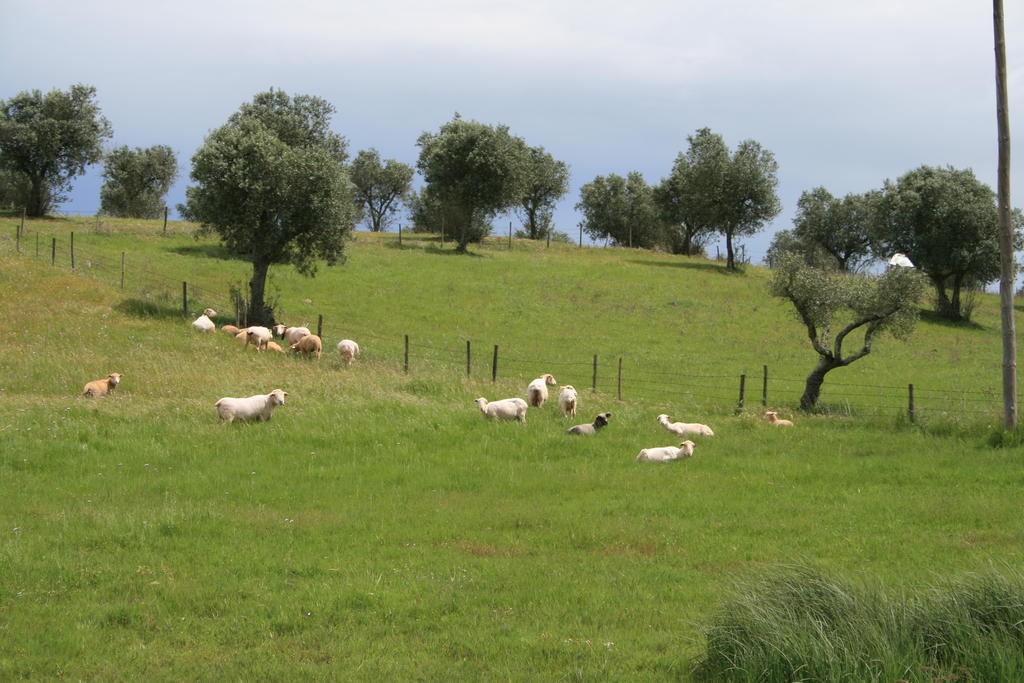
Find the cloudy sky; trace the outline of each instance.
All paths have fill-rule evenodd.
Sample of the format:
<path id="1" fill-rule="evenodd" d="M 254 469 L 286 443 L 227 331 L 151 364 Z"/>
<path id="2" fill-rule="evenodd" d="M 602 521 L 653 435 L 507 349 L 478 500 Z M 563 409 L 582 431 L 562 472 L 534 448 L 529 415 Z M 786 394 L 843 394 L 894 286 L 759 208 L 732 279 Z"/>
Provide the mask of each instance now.
<path id="1" fill-rule="evenodd" d="M 183 170 L 169 201 L 182 202 L 192 155 L 207 134 L 254 94 L 270 88 L 323 97 L 337 108 L 333 128 L 349 140 L 351 153 L 374 146 L 386 157 L 415 164 L 419 134 L 435 130 L 457 112 L 468 119 L 501 124 L 571 165 L 571 188 L 555 215 L 558 229 L 577 235 L 578 187 L 599 175 L 640 171 L 652 185 L 665 176 L 691 133 L 707 125 L 732 147 L 750 137 L 776 154 L 783 211 L 760 235 L 747 240 L 748 251 L 757 263 L 775 231 L 790 227 L 799 194 L 819 184 L 837 195 L 868 190 L 923 164 L 972 168 L 980 179 L 995 187 L 996 167 L 994 68 L 991 2 L 957 0 L 724 0 L 544 1 L 394 0 L 381 4 L 343 0 L 238 1 L 0 0 L 0 100 L 27 89 L 65 89 L 76 82 L 96 86 L 99 104 L 115 130 L 111 146 L 171 145 Z M 1024 177 L 1024 6 L 1005 3 L 1011 122 L 1018 141 L 1012 163 L 1018 179 Z M 77 182 L 65 212 L 92 214 L 99 208 L 99 167 Z M 1024 206 L 1024 181 L 1013 183 L 1014 205 Z"/>

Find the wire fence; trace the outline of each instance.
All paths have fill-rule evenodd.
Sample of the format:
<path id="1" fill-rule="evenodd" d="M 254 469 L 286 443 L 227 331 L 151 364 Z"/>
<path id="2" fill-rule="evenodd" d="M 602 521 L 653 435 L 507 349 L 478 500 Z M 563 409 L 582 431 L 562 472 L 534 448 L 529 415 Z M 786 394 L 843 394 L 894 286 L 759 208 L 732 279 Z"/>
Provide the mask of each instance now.
<path id="1" fill-rule="evenodd" d="M 675 366 L 708 368 L 707 372 L 691 373 L 666 371 L 660 363 L 638 354 L 636 358 L 610 355 L 527 357 L 507 353 L 501 346 L 467 338 L 441 341 L 355 329 L 346 321 L 345 334 L 356 339 L 373 360 L 413 373 L 422 370 L 478 381 L 520 378 L 525 382 L 546 372 L 555 375 L 560 382 L 621 400 L 662 406 L 682 416 L 694 413 L 723 413 L 747 409 L 798 406 L 807 378 L 771 375 L 769 365 L 754 366 L 748 359 L 717 357 L 711 366 L 706 358 L 679 358 Z M 18 253 L 116 286 L 131 294 L 136 304 L 145 307 L 144 313 L 188 318 L 208 307 L 220 311 L 222 319 L 234 312 L 236 325 L 246 322 L 240 303 L 228 284 L 216 285 L 175 280 L 150 269 L 150 264 L 136 264 L 125 252 L 107 253 L 91 246 L 86 250 L 69 235 L 22 234 L 20 227 L 13 240 L 5 235 L 0 240 L 13 246 Z M 828 380 L 822 385 L 819 406 L 823 411 L 844 415 L 889 417 L 904 416 L 912 422 L 926 416 L 964 415 L 997 418 L 1002 411 L 1002 396 L 999 388 L 966 389 L 910 384 L 874 384 Z M 316 333 L 324 338 L 325 320 L 323 315 L 318 316 Z"/>

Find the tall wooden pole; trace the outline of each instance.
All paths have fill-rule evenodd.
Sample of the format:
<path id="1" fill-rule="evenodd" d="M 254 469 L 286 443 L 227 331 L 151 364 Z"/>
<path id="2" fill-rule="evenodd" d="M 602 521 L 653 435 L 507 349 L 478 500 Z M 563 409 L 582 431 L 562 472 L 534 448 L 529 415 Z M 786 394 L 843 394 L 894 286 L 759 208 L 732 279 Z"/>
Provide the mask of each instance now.
<path id="1" fill-rule="evenodd" d="M 994 34 L 996 65 L 997 120 L 998 136 L 998 177 L 997 198 L 1000 229 L 1001 273 L 1000 294 L 1003 341 L 1003 376 L 1004 428 L 1010 431 L 1018 425 L 1015 327 L 1013 299 L 1014 276 L 1013 233 L 1011 218 L 1010 185 L 1010 130 L 1009 125 L 1003 8 L 1002 0 L 993 0 L 994 14 Z"/>

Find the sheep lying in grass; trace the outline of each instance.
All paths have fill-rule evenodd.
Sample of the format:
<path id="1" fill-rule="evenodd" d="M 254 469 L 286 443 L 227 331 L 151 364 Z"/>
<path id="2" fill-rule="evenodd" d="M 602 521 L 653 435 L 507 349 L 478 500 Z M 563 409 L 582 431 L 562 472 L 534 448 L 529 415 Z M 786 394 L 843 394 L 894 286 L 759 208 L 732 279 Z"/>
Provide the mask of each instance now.
<path id="1" fill-rule="evenodd" d="M 714 436 L 714 432 L 706 425 L 698 423 L 669 422 L 670 416 L 662 414 L 657 417 L 659 423 L 668 431 L 678 436 Z"/>
<path id="2" fill-rule="evenodd" d="M 273 408 L 278 405 L 284 405 L 288 393 L 280 389 L 276 389 L 265 395 L 256 395 L 244 398 L 225 397 L 218 400 L 215 404 L 220 420 L 230 423 L 236 420 L 241 421 L 270 421 Z"/>
<path id="3" fill-rule="evenodd" d="M 567 434 L 578 435 L 592 435 L 596 434 L 598 430 L 607 425 L 612 414 L 609 412 L 596 415 L 593 424 L 583 424 L 574 426 L 565 431 Z"/>
<path id="4" fill-rule="evenodd" d="M 346 367 L 350 366 L 356 356 L 360 354 L 360 349 L 358 345 L 354 340 L 344 339 L 337 344 L 336 348 L 340 356 L 343 363 Z"/>
<path id="5" fill-rule="evenodd" d="M 193 328 L 198 331 L 206 333 L 213 332 L 216 328 L 216 326 L 211 319 L 212 317 L 217 315 L 215 311 L 210 308 L 206 308 L 203 313 L 192 324 Z"/>
<path id="6" fill-rule="evenodd" d="M 545 374 L 529 382 L 527 390 L 527 395 L 530 406 L 536 407 L 540 407 L 548 400 L 548 386 L 556 386 L 557 383 L 551 374 Z"/>
<path id="7" fill-rule="evenodd" d="M 486 418 L 494 420 L 516 420 L 521 423 L 525 423 L 526 419 L 527 404 L 522 398 L 511 398 L 488 402 L 486 398 L 481 397 L 474 400 Z"/>
<path id="8" fill-rule="evenodd" d="M 559 396 L 559 405 L 563 413 L 563 417 L 576 416 L 578 399 L 577 390 L 571 385 L 564 385 L 561 390 Z"/>
<path id="9" fill-rule="evenodd" d="M 276 352 L 280 353 L 284 353 L 284 349 L 280 345 L 273 341 L 268 341 L 266 348 L 267 350 Z"/>
<path id="10" fill-rule="evenodd" d="M 769 411 L 765 413 L 765 417 L 773 426 L 780 427 L 790 427 L 794 426 L 792 421 L 778 418 L 776 411 Z"/>
<path id="11" fill-rule="evenodd" d="M 235 335 L 235 340 L 240 342 L 248 346 L 248 328 L 241 328 Z"/>
<path id="12" fill-rule="evenodd" d="M 639 462 L 667 462 L 692 456 L 694 451 L 695 446 L 694 442 L 686 440 L 680 443 L 679 447 L 668 446 L 655 448 L 642 449 L 635 459 Z"/>
<path id="13" fill-rule="evenodd" d="M 119 373 L 110 373 L 107 378 L 88 382 L 84 387 L 81 396 L 91 398 L 104 396 L 113 392 L 123 376 Z"/>
<path id="14" fill-rule="evenodd" d="M 233 336 L 237 336 L 241 331 L 242 333 L 242 328 L 230 324 L 226 324 L 220 328 L 221 332 Z"/>
<path id="15" fill-rule="evenodd" d="M 291 344 L 290 348 L 292 352 L 300 353 L 305 357 L 309 357 L 315 355 L 316 359 L 319 360 L 322 352 L 322 341 L 320 337 L 316 335 L 308 334 L 296 342 Z"/>
<path id="16" fill-rule="evenodd" d="M 268 328 L 261 326 L 251 326 L 246 329 L 247 334 L 246 341 L 246 347 L 251 343 L 255 345 L 257 352 L 266 349 L 267 345 L 272 339 L 272 334 Z"/>

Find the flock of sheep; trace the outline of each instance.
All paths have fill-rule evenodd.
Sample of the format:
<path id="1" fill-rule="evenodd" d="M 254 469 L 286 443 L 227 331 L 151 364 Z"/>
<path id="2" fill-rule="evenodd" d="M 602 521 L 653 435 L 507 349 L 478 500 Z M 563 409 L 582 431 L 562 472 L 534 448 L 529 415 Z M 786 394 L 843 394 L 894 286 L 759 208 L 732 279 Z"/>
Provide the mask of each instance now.
<path id="1" fill-rule="evenodd" d="M 541 408 L 549 397 L 548 386 L 558 386 L 552 374 L 545 374 L 529 382 L 526 393 L 528 401 L 518 397 L 489 401 L 483 396 L 474 400 L 486 419 L 516 421 L 524 425 L 528 407 Z M 679 445 L 642 449 L 636 457 L 638 462 L 667 462 L 692 456 L 696 445 L 692 440 L 684 440 Z M 662 414 L 657 417 L 658 422 L 668 431 L 678 437 L 697 436 L 714 436 L 713 430 L 705 424 L 697 423 L 671 422 L 670 415 Z M 564 417 L 575 417 L 578 405 L 578 393 L 572 385 L 564 385 L 559 394 L 558 403 Z M 565 431 L 568 435 L 594 435 L 609 422 L 612 414 L 607 412 L 596 415 L 593 423 L 576 425 Z M 765 416 L 773 426 L 794 426 L 791 421 L 778 418 L 776 411 L 768 411 Z"/>
<path id="2" fill-rule="evenodd" d="M 322 339 L 307 328 L 278 325 L 271 328 L 260 326 L 241 328 L 231 325 L 223 325 L 221 331 L 248 345 L 253 344 L 257 351 L 271 350 L 283 353 L 284 349 L 272 339 L 275 335 L 286 343 L 292 352 L 320 359 L 323 346 Z M 526 393 L 527 400 L 518 397 L 489 401 L 482 396 L 474 400 L 486 419 L 525 422 L 528 407 L 541 408 L 549 398 L 549 387 L 558 386 L 552 374 L 545 374 L 529 382 Z M 223 397 L 214 404 L 220 420 L 229 423 L 236 421 L 266 421 L 270 419 L 274 408 L 284 404 L 288 393 L 280 389 L 275 389 L 268 394 L 245 397 Z M 684 440 L 679 445 L 642 449 L 636 457 L 638 462 L 667 462 L 692 456 L 696 446 L 692 440 Z M 697 423 L 672 422 L 669 415 L 661 414 L 656 419 L 666 430 L 678 437 L 696 436 L 709 437 L 714 436 L 713 430 L 705 424 Z M 81 397 L 94 398 L 113 393 L 122 378 L 121 373 L 112 373 L 106 378 L 86 383 Z M 576 417 L 579 394 L 572 385 L 563 385 L 559 393 L 558 404 L 564 417 Z M 566 434 L 583 436 L 595 434 L 609 423 L 612 413 L 605 412 L 597 415 L 592 423 L 576 425 L 566 430 Z M 358 343 L 344 338 L 335 347 L 347 368 L 360 353 Z M 196 331 L 211 333 L 217 328 L 211 319 L 217 313 L 208 307 L 191 325 Z M 780 419 L 775 411 L 768 411 L 764 416 L 774 426 L 793 426 L 792 421 Z"/>

